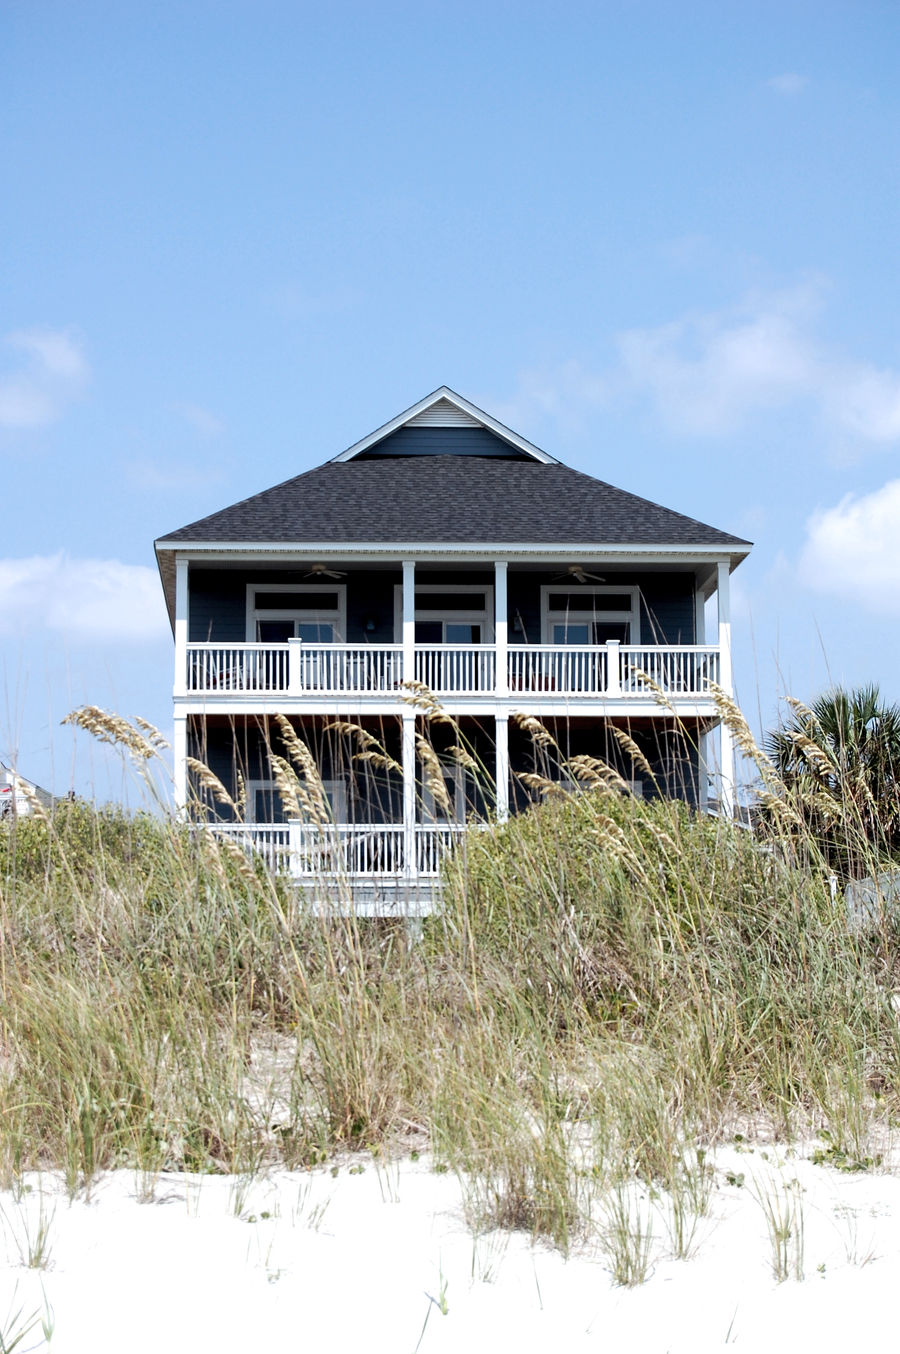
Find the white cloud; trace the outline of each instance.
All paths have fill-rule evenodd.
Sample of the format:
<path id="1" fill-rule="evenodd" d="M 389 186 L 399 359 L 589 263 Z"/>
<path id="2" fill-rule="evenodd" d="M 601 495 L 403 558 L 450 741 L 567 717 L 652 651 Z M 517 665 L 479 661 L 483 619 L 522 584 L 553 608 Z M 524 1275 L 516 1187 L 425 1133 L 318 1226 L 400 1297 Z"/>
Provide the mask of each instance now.
<path id="1" fill-rule="evenodd" d="M 616 340 L 620 359 L 619 383 L 652 400 L 664 422 L 677 432 L 715 435 L 734 431 L 752 411 L 779 408 L 814 389 L 818 380 L 819 360 L 808 332 L 811 315 L 818 305 L 818 288 L 808 286 L 754 300 L 730 312 L 691 315 L 655 328 L 627 330 Z"/>
<path id="2" fill-rule="evenodd" d="M 516 391 L 510 399 L 503 401 L 487 395 L 483 407 L 489 408 L 499 420 L 515 430 L 520 430 L 539 419 L 550 418 L 561 424 L 580 425 L 587 410 L 605 403 L 610 394 L 606 377 L 590 372 L 579 362 L 572 360 L 551 369 L 532 369 L 519 374 Z"/>
<path id="3" fill-rule="evenodd" d="M 117 560 L 74 559 L 61 552 L 54 555 L 0 560 L 0 634 L 19 634 L 41 630 L 64 634 L 75 640 L 132 643 L 157 640 L 169 632 L 157 571 L 146 566 L 125 564 Z"/>
<path id="4" fill-rule="evenodd" d="M 225 430 L 225 423 L 217 416 L 203 407 L 192 403 L 178 402 L 172 408 L 196 431 L 203 436 L 208 438 L 217 436 Z"/>
<path id="5" fill-rule="evenodd" d="M 818 511 L 807 521 L 807 537 L 799 562 L 800 580 L 813 590 L 853 601 L 878 614 L 900 615 L 900 550 L 896 547 L 900 537 L 900 482 L 898 478 L 867 495 L 857 496 L 849 495 L 832 508 Z"/>
<path id="6" fill-rule="evenodd" d="M 805 404 L 820 424 L 820 433 L 830 437 L 843 462 L 852 461 L 864 447 L 900 443 L 900 369 L 880 367 L 842 354 L 823 342 L 817 329 L 824 291 L 822 283 L 812 282 L 784 291 L 752 295 L 732 309 L 690 313 L 657 326 L 624 331 L 615 338 L 616 359 L 606 370 L 592 371 L 574 360 L 551 369 L 526 371 L 519 379 L 517 391 L 501 413 L 514 427 L 547 418 L 576 425 L 591 409 L 617 401 L 649 403 L 664 426 L 677 435 L 719 437 L 734 433 L 759 414 Z"/>
<path id="7" fill-rule="evenodd" d="M 778 93 L 784 96 L 794 96 L 802 92 L 809 85 L 809 77 L 792 72 L 788 72 L 770 78 L 767 84 Z"/>
<path id="8" fill-rule="evenodd" d="M 826 409 L 837 424 L 858 437 L 872 442 L 890 442 L 900 439 L 900 372 L 880 369 L 860 364 L 834 370 L 833 384 L 824 383 L 823 396 Z"/>
<path id="9" fill-rule="evenodd" d="M 0 427 L 15 428 L 32 428 L 52 423 L 60 417 L 67 405 L 80 396 L 89 378 L 89 367 L 79 342 L 70 332 L 43 328 L 14 331 L 3 338 L 3 345 L 14 354 L 7 371 L 0 371 Z"/>

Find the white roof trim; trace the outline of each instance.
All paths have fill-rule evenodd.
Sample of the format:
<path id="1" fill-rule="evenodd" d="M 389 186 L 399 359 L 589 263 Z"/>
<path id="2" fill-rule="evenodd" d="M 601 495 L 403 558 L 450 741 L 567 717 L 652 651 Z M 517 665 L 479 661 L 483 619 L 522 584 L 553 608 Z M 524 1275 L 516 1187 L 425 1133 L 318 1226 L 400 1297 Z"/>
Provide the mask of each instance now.
<path id="1" fill-rule="evenodd" d="M 331 460 L 338 462 L 344 462 L 356 457 L 426 411 L 441 400 L 450 403 L 507 443 L 532 458 L 544 464 L 559 464 L 556 459 L 534 445 L 446 386 L 442 386 Z"/>
<path id="2" fill-rule="evenodd" d="M 751 545 L 653 543 L 644 545 L 627 543 L 607 544 L 600 542 L 553 543 L 439 542 L 267 542 L 210 542 L 159 539 L 155 544 L 156 551 L 210 556 L 254 554 L 293 555 L 304 559 L 308 557 L 342 559 L 365 555 L 382 557 L 401 558 L 429 557 L 446 553 L 481 558 L 488 556 L 503 558 L 525 557 L 568 558 L 595 562 L 614 555 L 632 558 L 659 556 L 693 557 L 704 560 L 744 558 L 750 551 Z"/>

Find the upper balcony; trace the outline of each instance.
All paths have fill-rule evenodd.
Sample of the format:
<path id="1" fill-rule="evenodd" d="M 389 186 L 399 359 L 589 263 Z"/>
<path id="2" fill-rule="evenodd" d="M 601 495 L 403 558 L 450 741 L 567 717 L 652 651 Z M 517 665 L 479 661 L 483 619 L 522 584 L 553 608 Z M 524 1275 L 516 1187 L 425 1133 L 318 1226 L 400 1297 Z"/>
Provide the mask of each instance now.
<path id="1" fill-rule="evenodd" d="M 183 686 L 176 684 L 176 697 L 201 700 L 210 708 L 245 702 L 251 705 L 261 696 L 321 705 L 324 712 L 330 703 L 350 697 L 381 704 L 399 702 L 410 680 L 424 685 L 439 699 L 450 704 L 495 700 L 544 705 L 595 701 L 658 705 L 661 698 L 677 707 L 710 700 L 710 683 L 720 683 L 721 662 L 719 645 L 626 645 L 614 640 L 598 645 L 415 644 L 410 664 L 401 644 L 313 644 L 296 638 L 279 643 L 188 643 Z"/>

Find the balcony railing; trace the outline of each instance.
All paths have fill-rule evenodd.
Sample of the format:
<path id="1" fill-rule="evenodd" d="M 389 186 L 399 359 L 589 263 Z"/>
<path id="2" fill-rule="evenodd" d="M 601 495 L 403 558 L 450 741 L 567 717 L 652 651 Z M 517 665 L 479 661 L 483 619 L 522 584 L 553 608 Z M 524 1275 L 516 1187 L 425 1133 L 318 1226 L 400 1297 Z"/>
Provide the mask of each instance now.
<path id="1" fill-rule="evenodd" d="M 408 856 L 407 836 L 403 825 L 331 824 L 321 826 L 294 822 L 286 824 L 213 824 L 210 829 L 215 835 L 229 839 L 245 850 L 260 853 L 270 871 L 307 881 L 352 879 L 393 880 L 399 882 L 406 878 L 436 878 L 439 874 L 442 860 L 466 830 L 466 825 L 458 823 L 416 824 L 412 831 L 412 855 Z"/>
<path id="2" fill-rule="evenodd" d="M 399 698 L 405 677 L 402 645 L 313 645 L 294 640 L 279 644 L 190 644 L 187 649 L 185 694 L 212 697 L 269 694 L 302 697 L 381 696 Z M 529 694 L 560 698 L 649 698 L 660 692 L 671 699 L 708 696 L 711 682 L 720 681 L 720 649 L 714 645 L 631 646 L 612 642 L 599 646 L 512 645 L 508 647 L 505 695 Z M 497 650 L 494 645 L 416 645 L 413 676 L 440 697 L 499 696 Z"/>

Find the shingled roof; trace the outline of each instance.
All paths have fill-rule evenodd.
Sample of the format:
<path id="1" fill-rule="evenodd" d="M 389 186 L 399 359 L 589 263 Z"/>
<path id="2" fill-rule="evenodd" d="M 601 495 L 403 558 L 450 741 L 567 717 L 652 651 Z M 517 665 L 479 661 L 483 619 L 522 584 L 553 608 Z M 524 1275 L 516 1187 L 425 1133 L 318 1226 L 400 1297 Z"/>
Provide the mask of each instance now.
<path id="1" fill-rule="evenodd" d="M 179 547 L 206 551 L 286 549 L 323 554 L 332 549 L 366 547 L 379 552 L 391 547 L 471 550 L 480 546 L 503 547 L 511 552 L 578 546 L 585 555 L 606 549 L 720 551 L 736 562 L 748 552 L 751 543 L 567 467 L 445 386 L 440 388 L 330 461 L 220 511 L 171 532 L 157 541 L 157 555 L 171 614 L 174 594 L 174 556 Z"/>
<path id="2" fill-rule="evenodd" d="M 400 455 L 328 463 L 166 535 L 166 545 L 181 542 L 215 545 L 234 543 L 434 544 L 525 543 L 549 545 L 566 542 L 647 546 L 656 544 L 748 547 L 745 541 L 563 465 L 489 456 L 405 453 Z"/>

